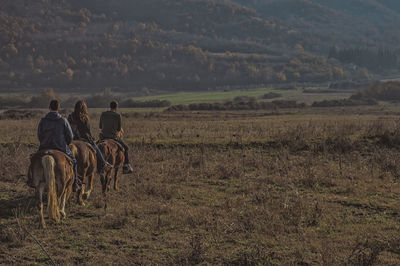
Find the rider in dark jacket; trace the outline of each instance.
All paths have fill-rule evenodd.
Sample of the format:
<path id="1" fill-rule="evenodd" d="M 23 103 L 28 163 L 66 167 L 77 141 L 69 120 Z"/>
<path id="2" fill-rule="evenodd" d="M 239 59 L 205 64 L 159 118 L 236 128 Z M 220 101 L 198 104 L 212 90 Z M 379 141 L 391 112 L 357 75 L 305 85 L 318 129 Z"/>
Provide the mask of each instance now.
<path id="1" fill-rule="evenodd" d="M 110 110 L 102 113 L 100 119 L 99 127 L 101 130 L 100 135 L 100 139 L 112 139 L 116 141 L 121 144 L 124 149 L 125 159 L 123 167 L 123 173 L 128 174 L 133 173 L 133 169 L 129 161 L 129 147 L 118 134 L 122 132 L 122 122 L 121 115 L 117 112 L 118 104 L 115 100 L 110 103 Z"/>
<path id="2" fill-rule="evenodd" d="M 73 139 L 73 134 L 70 125 L 66 119 L 59 114 L 60 106 L 58 100 L 52 100 L 49 105 L 50 111 L 46 116 L 41 119 L 39 124 L 37 133 L 40 143 L 39 150 L 48 149 L 55 149 L 63 152 L 71 158 L 73 162 L 74 174 L 74 192 L 79 187 L 79 181 L 77 175 L 77 167 L 76 160 L 73 155 L 68 145 L 70 144 Z"/>

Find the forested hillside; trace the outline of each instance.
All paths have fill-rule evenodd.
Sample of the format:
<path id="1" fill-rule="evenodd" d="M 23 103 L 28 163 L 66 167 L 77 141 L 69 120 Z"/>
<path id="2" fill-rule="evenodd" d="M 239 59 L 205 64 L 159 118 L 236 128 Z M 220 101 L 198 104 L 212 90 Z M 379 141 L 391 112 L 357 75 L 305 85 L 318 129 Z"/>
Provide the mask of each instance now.
<path id="1" fill-rule="evenodd" d="M 248 7 L 252 8 L 260 14 L 271 19 L 277 19 L 298 31 L 304 32 L 305 36 L 301 42 L 304 48 L 323 53 L 331 46 L 338 45 L 341 49 L 350 48 L 372 48 L 376 49 L 387 48 L 399 51 L 400 34 L 400 30 L 398 26 L 400 22 L 400 2 L 393 0 L 280 0 L 232 0 L 230 1 Z"/>
<path id="2" fill-rule="evenodd" d="M 364 68 L 355 71 L 344 68 L 342 63 L 334 58 L 328 59 L 328 50 L 335 42 L 324 39 L 328 36 L 332 40 L 338 37 L 344 43 L 351 37 L 349 31 L 337 36 L 322 32 L 335 23 L 330 17 L 346 16 L 332 7 L 326 7 L 310 1 L 238 1 L 231 3 L 224 1 L 200 0 L 112 0 L 43 0 L 39 1 L 23 0 L 2 0 L 0 4 L 0 88 L 4 91 L 36 90 L 45 87 L 52 87 L 58 90 L 68 91 L 91 92 L 111 88 L 118 91 L 131 92 L 138 95 L 167 91 L 186 90 L 213 90 L 264 84 L 291 82 L 319 82 L 353 78 L 365 78 L 370 75 Z"/>

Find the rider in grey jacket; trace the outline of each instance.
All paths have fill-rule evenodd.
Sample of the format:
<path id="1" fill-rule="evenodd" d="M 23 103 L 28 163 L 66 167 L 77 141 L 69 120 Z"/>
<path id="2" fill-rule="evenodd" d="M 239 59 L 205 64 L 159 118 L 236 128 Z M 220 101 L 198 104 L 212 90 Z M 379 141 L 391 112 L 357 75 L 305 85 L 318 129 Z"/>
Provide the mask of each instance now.
<path id="1" fill-rule="evenodd" d="M 77 176 L 77 167 L 76 160 L 71 151 L 68 145 L 72 142 L 73 138 L 73 134 L 69 122 L 59 114 L 60 106 L 59 102 L 56 100 L 52 100 L 49 107 L 51 111 L 44 117 L 40 121 L 37 132 L 40 143 L 39 150 L 48 149 L 53 149 L 58 150 L 63 152 L 71 158 L 73 162 L 74 174 L 74 184 L 73 188 L 75 192 L 80 183 Z"/>

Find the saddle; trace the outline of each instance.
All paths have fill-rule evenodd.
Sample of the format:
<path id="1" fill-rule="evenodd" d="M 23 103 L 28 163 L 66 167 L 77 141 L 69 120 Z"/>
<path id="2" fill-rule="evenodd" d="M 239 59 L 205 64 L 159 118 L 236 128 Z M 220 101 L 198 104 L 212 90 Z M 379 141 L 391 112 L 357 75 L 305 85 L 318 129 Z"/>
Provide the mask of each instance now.
<path id="1" fill-rule="evenodd" d="M 125 149 L 124 148 L 117 140 L 113 139 L 99 139 L 96 144 L 99 144 L 103 142 L 110 141 L 114 142 L 118 147 L 121 151 L 125 152 Z"/>
<path id="2" fill-rule="evenodd" d="M 50 149 L 43 149 L 45 150 L 40 150 L 35 153 L 31 154 L 30 157 L 31 162 L 38 157 L 40 158 L 44 156 L 49 155 L 54 156 L 54 151 L 56 151 L 64 154 L 65 157 L 69 163 L 69 164 L 73 166 L 73 162 L 72 158 L 63 152 L 61 151 Z"/>
<path id="3" fill-rule="evenodd" d="M 84 140 L 73 140 L 76 141 L 84 142 L 89 149 L 96 154 L 96 150 L 93 146 L 93 145 L 90 141 Z M 73 154 L 76 155 L 74 154 L 78 151 L 74 150 L 76 149 L 74 143 L 72 142 L 69 146 Z"/>

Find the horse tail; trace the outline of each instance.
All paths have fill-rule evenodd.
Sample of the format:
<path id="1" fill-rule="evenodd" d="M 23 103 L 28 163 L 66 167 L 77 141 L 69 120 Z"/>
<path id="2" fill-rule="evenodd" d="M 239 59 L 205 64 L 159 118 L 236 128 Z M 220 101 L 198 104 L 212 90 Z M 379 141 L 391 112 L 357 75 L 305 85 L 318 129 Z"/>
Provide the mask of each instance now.
<path id="1" fill-rule="evenodd" d="M 54 158 L 50 155 L 45 155 L 42 159 L 42 164 L 47 185 L 48 185 L 48 201 L 47 210 L 49 218 L 54 220 L 57 222 L 61 221 L 60 220 L 60 216 L 58 206 L 57 192 L 56 188 L 55 171 L 55 162 Z"/>

